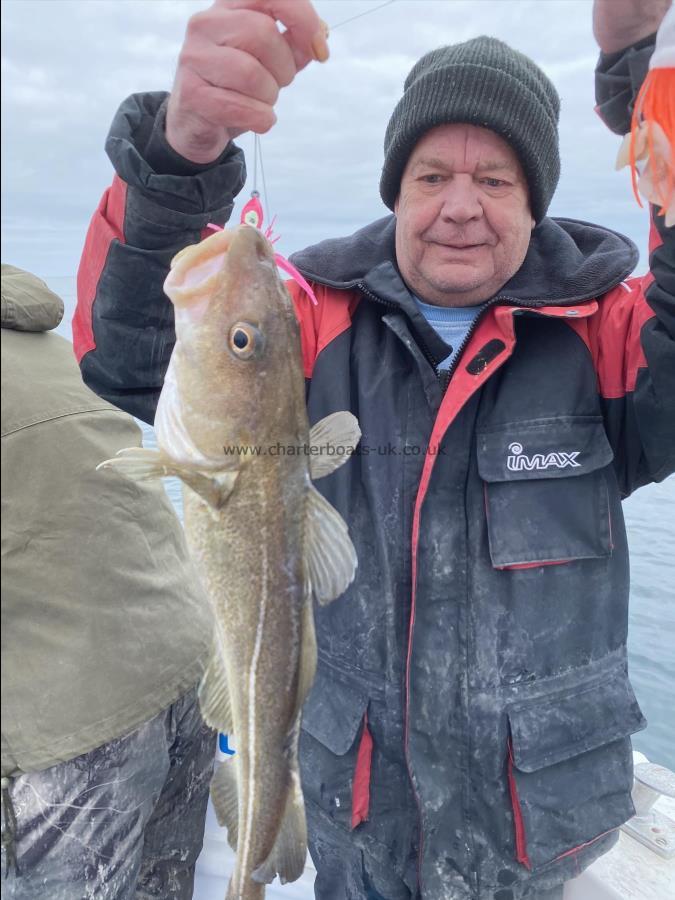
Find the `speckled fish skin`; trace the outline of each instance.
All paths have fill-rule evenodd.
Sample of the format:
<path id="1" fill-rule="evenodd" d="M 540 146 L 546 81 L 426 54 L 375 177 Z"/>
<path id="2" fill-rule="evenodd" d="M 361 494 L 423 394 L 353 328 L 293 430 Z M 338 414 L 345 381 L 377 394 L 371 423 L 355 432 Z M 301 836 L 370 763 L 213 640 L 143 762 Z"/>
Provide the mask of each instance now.
<path id="1" fill-rule="evenodd" d="M 299 877 L 306 853 L 306 837 L 297 763 L 298 716 L 314 673 L 316 651 L 307 574 L 307 502 L 311 485 L 307 455 L 273 455 L 265 450 L 277 445 L 307 446 L 309 438 L 298 325 L 288 293 L 277 275 L 270 243 L 255 229 L 244 225 L 231 234 L 214 235 L 211 257 L 207 241 L 178 256 L 174 268 L 181 268 L 167 290 L 175 305 L 177 341 L 155 423 L 162 452 L 183 464 L 227 477 L 238 469 L 232 492 L 218 509 L 188 488 L 184 490 L 184 518 L 188 543 L 214 607 L 216 626 L 214 651 L 225 666 L 231 709 L 231 722 L 201 706 L 209 725 L 232 733 L 239 788 L 236 865 L 227 897 L 248 900 L 264 896 L 264 886 L 250 876 L 271 855 L 289 797 L 300 829 L 301 869 L 286 878 Z M 246 360 L 233 353 L 231 339 L 236 322 L 254 326 L 258 349 Z M 226 455 L 223 447 L 260 447 L 261 455 Z M 219 245 L 227 250 L 220 270 L 211 273 Z"/>
<path id="2" fill-rule="evenodd" d="M 208 725 L 232 736 L 236 752 L 233 762 L 218 767 L 210 788 L 218 820 L 228 828 L 228 839 L 238 854 L 228 893 L 228 900 L 257 900 L 271 880 L 294 881 L 303 873 L 307 850 L 307 834 L 297 755 L 300 714 L 315 675 L 316 653 L 312 600 L 325 604 L 342 595 L 353 579 L 358 561 L 345 522 L 311 483 L 344 464 L 361 437 L 358 422 L 350 412 L 334 412 L 309 429 L 305 405 L 299 329 L 290 297 L 277 273 L 272 246 L 257 229 L 244 225 L 233 231 L 222 231 L 176 255 L 164 287 L 174 306 L 176 341 L 158 404 L 155 425 L 159 449 L 128 448 L 98 466 L 141 480 L 175 474 L 185 483 L 184 513 L 186 537 L 215 613 L 213 652 L 199 690 L 201 712 Z"/>

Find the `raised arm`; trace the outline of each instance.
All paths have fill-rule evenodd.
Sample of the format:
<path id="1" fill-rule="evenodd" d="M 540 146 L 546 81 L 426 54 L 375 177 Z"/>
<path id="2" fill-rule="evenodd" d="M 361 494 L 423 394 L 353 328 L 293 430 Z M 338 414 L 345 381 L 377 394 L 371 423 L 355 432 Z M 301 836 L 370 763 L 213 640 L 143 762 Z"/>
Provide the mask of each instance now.
<path id="1" fill-rule="evenodd" d="M 645 38 L 656 33 L 673 0 L 595 0 L 593 11 L 593 32 L 601 51 L 607 55 L 630 47 Z"/>
<path id="2" fill-rule="evenodd" d="M 113 121 L 105 147 L 116 173 L 91 220 L 78 273 L 78 303 L 73 323 L 74 348 L 86 383 L 101 396 L 143 420 L 152 422 L 174 341 L 173 309 L 162 290 L 172 255 L 188 244 L 198 242 L 208 223 L 224 224 L 229 218 L 235 197 L 245 182 L 244 157 L 231 139 L 247 130 L 263 133 L 275 123 L 274 107 L 278 94 L 311 59 L 325 60 L 328 55 L 324 27 L 308 0 L 218 0 L 208 9 L 192 17 L 188 26 L 171 93 L 134 94 L 122 103 Z M 281 33 L 277 21 L 287 28 Z"/>
<path id="3" fill-rule="evenodd" d="M 589 342 L 595 358 L 604 405 L 607 430 L 614 448 L 616 465 L 624 495 L 650 481 L 660 481 L 675 470 L 675 228 L 666 226 L 665 210 L 653 204 L 650 208 L 650 271 L 644 276 L 630 279 L 602 299 L 599 313 L 591 327 Z M 635 100 L 647 73 L 655 42 L 655 34 L 671 3 L 660 0 L 596 0 L 594 12 L 594 31 L 603 51 L 596 72 L 597 111 L 609 127 L 618 134 L 629 133 Z M 617 49 L 619 41 L 632 42 Z"/>

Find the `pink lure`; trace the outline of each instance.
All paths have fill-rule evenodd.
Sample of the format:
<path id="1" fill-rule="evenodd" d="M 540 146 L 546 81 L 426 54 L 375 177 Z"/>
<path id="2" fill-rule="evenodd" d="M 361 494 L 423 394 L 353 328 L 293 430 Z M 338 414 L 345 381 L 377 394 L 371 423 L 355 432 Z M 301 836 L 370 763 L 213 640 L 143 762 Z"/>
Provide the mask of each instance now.
<path id="1" fill-rule="evenodd" d="M 307 294 L 314 305 L 319 304 L 311 287 L 295 266 L 279 253 L 274 253 L 274 259 L 277 266 L 293 278 Z M 241 212 L 240 222 L 262 230 L 263 220 L 263 209 L 258 198 L 254 196 L 246 204 Z M 265 232 L 265 236 L 273 245 L 280 237 L 273 237 L 273 227 L 276 217 L 274 217 Z M 206 228 L 215 231 L 223 230 L 223 227 L 209 222 Z"/>

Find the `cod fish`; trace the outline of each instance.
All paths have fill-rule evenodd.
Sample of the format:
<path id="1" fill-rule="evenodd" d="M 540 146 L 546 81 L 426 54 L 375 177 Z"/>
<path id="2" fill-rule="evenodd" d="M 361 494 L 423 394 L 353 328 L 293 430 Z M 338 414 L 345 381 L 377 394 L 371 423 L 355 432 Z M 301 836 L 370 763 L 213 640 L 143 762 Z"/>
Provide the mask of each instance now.
<path id="1" fill-rule="evenodd" d="M 211 783 L 211 797 L 220 822 L 237 857 L 227 900 L 253 900 L 264 897 L 264 885 L 278 875 L 282 882 L 297 880 L 304 868 L 308 842 L 297 755 L 301 710 L 313 681 L 317 661 L 312 600 L 324 605 L 343 593 L 354 578 L 357 559 L 345 522 L 311 483 L 344 463 L 361 437 L 357 421 L 348 411 L 335 413 L 308 429 L 299 330 L 289 294 L 278 276 L 271 245 L 256 228 L 244 224 L 232 231 L 222 231 L 178 253 L 164 286 L 175 308 L 176 341 L 154 419 L 159 451 L 131 447 L 101 465 L 139 479 L 176 475 L 184 484 L 184 521 L 186 538 L 215 612 L 213 651 L 198 693 L 203 717 L 213 728 L 233 736 L 236 755 L 219 766 Z"/>

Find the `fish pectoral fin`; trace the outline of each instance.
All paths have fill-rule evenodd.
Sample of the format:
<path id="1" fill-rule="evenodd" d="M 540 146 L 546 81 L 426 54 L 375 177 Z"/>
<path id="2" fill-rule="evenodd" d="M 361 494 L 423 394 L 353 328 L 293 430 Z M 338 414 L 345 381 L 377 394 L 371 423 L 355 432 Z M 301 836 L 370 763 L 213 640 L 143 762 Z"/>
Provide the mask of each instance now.
<path id="1" fill-rule="evenodd" d="M 326 604 L 342 594 L 353 580 L 357 564 L 356 552 L 349 536 L 347 525 L 339 514 L 331 505 L 314 487 L 310 486 L 307 507 L 307 563 L 309 578 L 314 595 L 320 604 Z"/>
<path id="2" fill-rule="evenodd" d="M 229 846 L 236 852 L 238 840 L 238 784 L 236 763 L 235 759 L 228 759 L 217 765 L 210 786 L 210 796 L 219 826 L 227 828 Z"/>
<path id="3" fill-rule="evenodd" d="M 295 881 L 303 874 L 307 852 L 307 830 L 304 805 L 297 766 L 290 770 L 291 781 L 287 795 L 284 814 L 272 851 L 265 861 L 252 872 L 251 877 L 256 882 L 270 884 L 278 874 L 282 884 Z"/>
<path id="4" fill-rule="evenodd" d="M 198 494 L 211 506 L 217 509 L 222 507 L 233 490 L 239 470 L 238 468 L 211 471 L 177 463 L 161 451 L 138 447 L 121 449 L 116 456 L 99 464 L 97 470 L 107 468 L 113 469 L 130 478 L 137 480 L 146 480 L 163 477 L 177 477 Z"/>
<path id="5" fill-rule="evenodd" d="M 310 431 L 309 439 L 310 447 L 318 447 L 317 451 L 310 456 L 310 477 L 315 480 L 331 473 L 347 461 L 358 444 L 361 434 L 358 421 L 354 415 L 346 411 L 341 411 L 326 416 L 314 425 Z"/>
<path id="6" fill-rule="evenodd" d="M 233 490 L 239 473 L 239 469 L 225 470 L 214 472 L 184 467 L 175 473 L 186 485 L 196 493 L 208 504 L 216 510 L 222 508 Z"/>
<path id="7" fill-rule="evenodd" d="M 120 450 L 115 457 L 102 462 L 96 467 L 97 471 L 103 469 L 112 469 L 134 480 L 146 480 L 163 477 L 172 473 L 168 471 L 170 460 L 159 451 L 140 447 L 132 447 Z"/>
<path id="8" fill-rule="evenodd" d="M 215 643 L 210 660 L 199 687 L 198 694 L 200 707 L 203 719 L 209 726 L 225 734 L 232 734 L 233 726 L 230 696 L 224 664 L 218 647 Z"/>

